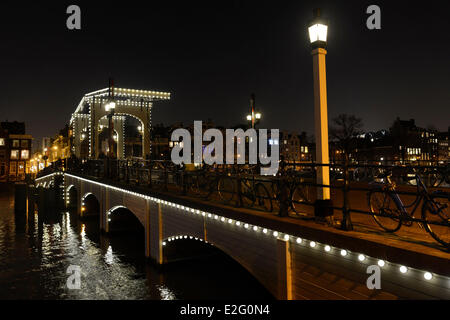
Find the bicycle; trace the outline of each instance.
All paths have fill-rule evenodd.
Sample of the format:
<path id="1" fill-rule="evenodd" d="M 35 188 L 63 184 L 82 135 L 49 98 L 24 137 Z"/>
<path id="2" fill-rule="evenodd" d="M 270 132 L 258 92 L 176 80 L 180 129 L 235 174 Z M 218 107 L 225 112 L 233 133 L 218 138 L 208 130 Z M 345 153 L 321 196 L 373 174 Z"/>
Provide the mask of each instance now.
<path id="1" fill-rule="evenodd" d="M 275 199 L 279 202 L 284 201 L 283 192 L 287 193 L 288 210 L 292 211 L 297 215 L 302 216 L 306 215 L 302 211 L 302 206 L 311 202 L 312 192 L 310 185 L 306 184 L 305 181 L 314 179 L 312 173 L 307 171 L 302 172 L 298 172 L 292 169 L 288 169 L 283 165 L 281 165 L 276 178 L 272 182 L 271 189 Z"/>
<path id="2" fill-rule="evenodd" d="M 238 183 L 240 183 L 240 196 L 241 202 L 244 206 L 252 208 L 255 207 L 264 211 L 270 212 L 273 210 L 272 199 L 270 194 L 267 188 L 264 183 L 259 180 L 255 183 L 255 177 L 253 174 L 250 178 L 241 178 Z"/>
<path id="3" fill-rule="evenodd" d="M 215 172 L 205 167 L 195 172 L 192 172 L 186 175 L 186 182 L 188 186 L 190 192 L 199 197 L 205 199 L 211 198 L 213 194 L 217 192 L 218 196 L 223 202 L 228 203 L 233 199 L 234 195 L 234 181 L 229 175 L 225 173 Z"/>
<path id="4" fill-rule="evenodd" d="M 373 189 L 368 192 L 368 203 L 371 214 L 377 224 L 386 231 L 392 233 L 398 231 L 402 225 L 410 226 L 412 224 L 415 212 L 423 200 L 423 204 L 421 209 L 422 221 L 418 223 L 420 227 L 425 229 L 434 239 L 448 249 L 450 249 L 450 214 L 449 203 L 450 193 L 439 191 L 429 193 L 425 185 L 419 175 L 415 174 L 414 178 L 408 177 L 411 180 L 415 180 L 417 188 L 416 197 L 413 202 L 408 205 L 404 205 L 396 189 L 396 185 L 391 180 L 391 173 L 387 173 L 380 177 L 386 179 L 386 183 L 376 185 Z M 412 208 L 410 213 L 407 212 L 407 208 Z"/>

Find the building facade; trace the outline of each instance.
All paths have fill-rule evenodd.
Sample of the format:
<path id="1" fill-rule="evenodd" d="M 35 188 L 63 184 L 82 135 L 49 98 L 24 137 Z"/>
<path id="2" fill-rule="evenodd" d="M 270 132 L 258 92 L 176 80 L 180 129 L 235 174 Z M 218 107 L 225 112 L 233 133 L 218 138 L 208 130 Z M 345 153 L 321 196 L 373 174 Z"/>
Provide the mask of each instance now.
<path id="1" fill-rule="evenodd" d="M 25 180 L 27 174 L 31 174 L 31 168 L 30 163 L 32 143 L 33 139 L 31 135 L 25 134 L 25 124 L 18 122 L 2 122 L 0 125 L 0 181 L 6 182 L 9 181 L 21 181 Z"/>

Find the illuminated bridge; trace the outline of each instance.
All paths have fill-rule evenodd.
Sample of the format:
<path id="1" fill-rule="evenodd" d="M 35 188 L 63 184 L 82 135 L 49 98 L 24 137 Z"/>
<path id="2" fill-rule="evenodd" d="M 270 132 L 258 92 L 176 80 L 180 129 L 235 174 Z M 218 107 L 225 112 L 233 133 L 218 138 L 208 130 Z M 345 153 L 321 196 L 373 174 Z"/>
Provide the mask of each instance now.
<path id="1" fill-rule="evenodd" d="M 141 137 L 142 152 L 140 157 L 144 159 L 148 158 L 150 153 L 150 146 L 151 112 L 154 102 L 169 100 L 171 95 L 167 92 L 120 88 L 110 87 L 93 92 L 84 95 L 71 117 L 70 122 L 70 126 L 73 132 L 74 142 L 72 147 L 72 151 L 75 156 L 82 159 L 86 158 L 97 159 L 102 153 L 106 153 L 108 148 L 105 144 L 109 125 L 111 125 L 114 133 L 115 144 L 116 144 L 114 157 L 118 159 L 125 159 L 125 125 L 127 118 L 133 118 L 138 124 L 138 131 Z M 113 98 L 114 102 L 114 110 L 108 107 Z M 112 117 L 110 124 L 108 120 L 109 115 Z"/>
<path id="2" fill-rule="evenodd" d="M 450 273 L 448 253 L 437 254 L 398 246 L 392 241 L 378 241 L 375 236 L 363 237 L 355 232 L 347 232 L 291 218 L 269 215 L 253 210 L 227 206 L 157 191 L 142 187 L 116 183 L 80 175 L 58 172 L 36 179 L 37 186 L 46 188 L 54 184 L 57 177 L 63 180 L 64 195 L 66 206 L 75 205 L 80 216 L 91 214 L 85 205 L 89 198 L 97 201 L 101 230 L 109 233 L 113 227 L 117 210 L 121 208 L 128 208 L 145 228 L 145 255 L 158 264 L 167 264 L 166 250 L 170 247 L 175 248 L 181 240 L 197 241 L 216 248 L 230 256 L 247 270 L 278 299 L 396 299 L 400 298 L 427 299 L 450 299 Z M 366 284 L 369 275 L 366 269 L 371 265 L 381 266 L 381 290 L 369 290 Z"/>

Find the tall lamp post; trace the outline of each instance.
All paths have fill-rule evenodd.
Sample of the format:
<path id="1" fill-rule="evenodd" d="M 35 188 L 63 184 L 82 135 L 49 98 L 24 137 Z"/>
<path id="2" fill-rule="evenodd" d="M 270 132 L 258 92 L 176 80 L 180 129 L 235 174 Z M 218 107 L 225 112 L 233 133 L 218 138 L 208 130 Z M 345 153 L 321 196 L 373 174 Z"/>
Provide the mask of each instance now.
<path id="1" fill-rule="evenodd" d="M 247 120 L 250 121 L 251 121 L 251 128 L 254 129 L 256 124 L 261 118 L 261 113 L 255 111 L 255 94 L 253 94 L 251 95 L 250 104 L 251 110 L 251 114 L 247 115 Z"/>
<path id="2" fill-rule="evenodd" d="M 328 217 L 333 215 L 333 211 L 330 198 L 330 188 L 322 185 L 330 185 L 329 170 L 328 118 L 327 111 L 326 69 L 325 58 L 327 53 L 326 49 L 327 45 L 327 35 L 328 27 L 327 22 L 320 17 L 320 9 L 314 9 L 314 18 L 308 29 L 312 52 L 313 60 L 314 94 L 314 107 L 315 129 L 316 151 L 316 161 L 319 165 L 317 168 L 317 184 L 319 184 L 317 191 L 317 198 L 315 206 L 315 215 L 319 217 Z"/>
<path id="3" fill-rule="evenodd" d="M 108 149 L 109 147 L 108 154 L 108 158 L 116 158 L 115 150 L 114 145 L 115 144 L 113 122 L 113 117 L 116 104 L 114 101 L 114 90 L 113 81 L 111 78 L 109 81 L 109 98 L 106 104 L 105 105 L 105 111 L 109 112 L 108 115 Z"/>

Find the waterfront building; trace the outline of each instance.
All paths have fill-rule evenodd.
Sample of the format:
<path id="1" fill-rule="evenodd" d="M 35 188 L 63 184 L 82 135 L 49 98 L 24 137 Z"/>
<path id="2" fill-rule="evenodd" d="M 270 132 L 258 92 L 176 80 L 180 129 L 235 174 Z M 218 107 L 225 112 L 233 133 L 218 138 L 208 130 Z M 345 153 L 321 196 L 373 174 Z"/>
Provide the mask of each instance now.
<path id="1" fill-rule="evenodd" d="M 25 123 L 21 122 L 0 122 L 0 181 L 24 181 L 27 174 L 31 173 L 30 160 L 31 154 L 32 140 L 33 140 L 32 136 L 25 133 Z"/>

